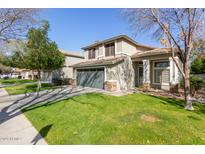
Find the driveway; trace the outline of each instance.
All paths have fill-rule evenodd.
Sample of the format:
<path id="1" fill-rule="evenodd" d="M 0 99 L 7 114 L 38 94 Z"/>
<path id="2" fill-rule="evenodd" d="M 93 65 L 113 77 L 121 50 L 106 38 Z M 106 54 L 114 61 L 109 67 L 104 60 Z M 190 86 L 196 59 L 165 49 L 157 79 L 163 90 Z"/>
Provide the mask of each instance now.
<path id="1" fill-rule="evenodd" d="M 40 95 L 38 96 L 34 93 L 20 95 L 6 96 L 1 96 L 0 99 L 0 144 L 47 144 L 43 137 L 38 132 L 20 110 L 26 107 L 36 104 L 40 104 L 56 100 L 66 99 L 67 98 L 85 93 L 93 92 L 97 92 L 101 90 L 99 90 L 90 88 L 70 88 L 66 87 L 64 88 L 47 91 L 40 92 Z"/>

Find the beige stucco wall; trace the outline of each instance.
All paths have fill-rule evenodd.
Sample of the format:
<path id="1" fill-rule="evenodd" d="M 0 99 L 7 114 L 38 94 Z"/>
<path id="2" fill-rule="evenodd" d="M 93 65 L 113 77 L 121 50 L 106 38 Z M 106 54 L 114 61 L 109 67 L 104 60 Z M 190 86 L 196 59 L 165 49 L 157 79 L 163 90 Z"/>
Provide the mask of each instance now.
<path id="1" fill-rule="evenodd" d="M 122 51 L 120 51 L 126 54 L 131 56 L 132 55 L 136 53 L 137 51 L 136 46 L 135 46 L 127 41 L 123 40 L 122 41 Z"/>
<path id="2" fill-rule="evenodd" d="M 64 67 L 63 67 L 60 69 L 56 70 L 52 72 L 52 77 L 53 79 L 58 78 L 74 78 L 74 72 L 73 67 L 70 67 L 73 65 L 80 62 L 84 61 L 85 59 L 80 58 L 76 57 L 66 56 L 65 58 L 65 62 Z"/>
<path id="3" fill-rule="evenodd" d="M 65 61 L 65 67 L 62 68 L 62 70 L 64 74 L 64 78 L 73 78 L 73 68 L 71 67 L 70 66 L 83 61 L 84 59 L 76 57 L 74 57 L 66 56 Z"/>
<path id="4" fill-rule="evenodd" d="M 120 90 L 128 90 L 133 88 L 134 86 L 134 71 L 131 59 L 130 57 L 127 57 L 124 61 L 115 65 L 109 66 L 107 66 L 105 70 L 106 70 L 106 76 L 105 80 L 108 81 L 117 81 L 117 89 Z"/>
<path id="5" fill-rule="evenodd" d="M 116 43 L 117 45 L 116 50 L 116 54 L 120 53 L 121 51 L 122 53 L 122 40 L 117 40 Z"/>
<path id="6" fill-rule="evenodd" d="M 88 50 L 85 50 L 84 53 L 85 60 L 88 60 Z"/>
<path id="7" fill-rule="evenodd" d="M 103 45 L 100 45 L 98 49 L 98 57 L 103 57 L 104 55 L 103 49 Z"/>

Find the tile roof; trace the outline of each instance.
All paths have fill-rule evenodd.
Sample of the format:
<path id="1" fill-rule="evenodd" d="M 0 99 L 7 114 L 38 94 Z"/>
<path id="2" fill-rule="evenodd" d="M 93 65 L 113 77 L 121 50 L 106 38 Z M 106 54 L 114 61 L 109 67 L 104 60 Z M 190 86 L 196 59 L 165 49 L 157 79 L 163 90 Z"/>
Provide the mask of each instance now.
<path id="1" fill-rule="evenodd" d="M 136 58 L 148 56 L 159 55 L 163 54 L 167 54 L 171 53 L 171 49 L 169 48 L 157 48 L 157 49 L 145 51 L 136 53 L 137 54 L 132 55 L 132 58 Z"/>
<path id="2" fill-rule="evenodd" d="M 84 55 L 83 57 L 79 52 L 68 51 L 60 50 L 60 52 L 61 52 L 66 56 L 75 57 L 84 59 Z"/>
<path id="3" fill-rule="evenodd" d="M 71 66 L 72 67 L 76 68 L 83 67 L 99 66 L 111 65 L 116 64 L 124 60 L 126 58 L 123 56 L 119 57 L 116 57 L 104 59 L 96 60 L 91 60 L 78 63 Z"/>
<path id="4" fill-rule="evenodd" d="M 127 40 L 131 42 L 137 46 L 142 47 L 144 47 L 150 49 L 155 49 L 155 47 L 150 46 L 141 44 L 137 42 L 131 38 L 126 35 L 122 34 L 124 35 L 119 35 L 111 38 L 100 41 L 98 41 L 92 44 L 82 48 L 84 50 L 97 46 L 104 43 L 109 43 L 107 42 L 113 41 L 117 39 L 122 39 L 122 38 Z"/>

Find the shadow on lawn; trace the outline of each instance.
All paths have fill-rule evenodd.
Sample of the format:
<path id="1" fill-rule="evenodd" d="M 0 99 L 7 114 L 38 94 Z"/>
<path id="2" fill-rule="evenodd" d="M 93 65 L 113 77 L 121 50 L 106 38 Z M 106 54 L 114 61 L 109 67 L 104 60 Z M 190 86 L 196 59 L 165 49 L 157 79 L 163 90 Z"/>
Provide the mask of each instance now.
<path id="1" fill-rule="evenodd" d="M 65 99 L 70 95 L 76 95 L 80 92 L 84 90 L 85 89 L 77 89 L 73 88 L 69 89 L 65 88 L 58 89 L 43 93 L 38 96 L 37 97 L 36 93 L 31 93 L 17 100 L 13 103 L 3 108 L 2 109 L 0 113 L 0 124 L 1 124 L 18 115 L 21 114 L 21 111 L 25 112 L 28 110 L 34 109 L 39 103 L 39 106 L 44 105 L 49 105 L 56 102 L 56 101 Z M 32 108 L 33 106 L 34 108 Z"/>
<path id="2" fill-rule="evenodd" d="M 42 140 L 40 139 L 45 138 L 50 130 L 52 126 L 52 124 L 48 125 L 42 128 L 41 129 L 39 132 L 31 142 L 31 144 L 32 142 L 34 146 L 39 140 Z"/>
<path id="3" fill-rule="evenodd" d="M 165 104 L 169 104 L 174 106 L 178 108 L 184 108 L 184 106 L 185 104 L 183 100 L 176 99 L 167 97 L 158 96 L 148 95 L 151 97 L 156 98 L 160 100 L 160 103 Z"/>
<path id="4" fill-rule="evenodd" d="M 26 85 L 26 86 L 25 90 L 26 89 L 24 93 L 27 94 L 25 93 L 32 92 L 36 92 L 37 88 L 37 84 L 30 84 Z M 54 89 L 54 88 L 51 84 L 47 83 L 42 83 L 42 85 L 40 86 L 42 86 L 41 90 L 47 89 L 46 90 L 52 89 L 53 91 Z"/>
<path id="5" fill-rule="evenodd" d="M 74 98 L 74 97 L 71 97 L 67 98 L 58 100 L 54 101 L 56 100 L 48 102 L 42 104 L 42 103 L 38 105 L 37 103 L 37 105 L 33 105 L 23 109 L 22 111 L 25 112 L 35 109 L 42 107 L 50 106 L 50 105 L 58 103 L 65 100 L 71 100 L 77 103 L 85 105 L 90 105 L 97 108 L 101 108 L 101 109 L 103 108 L 98 105 L 96 104 L 98 103 L 92 103 L 88 101 L 81 101 L 77 99 Z"/>
<path id="6" fill-rule="evenodd" d="M 184 100 L 177 99 L 166 97 L 157 96 L 149 95 L 151 97 L 156 98 L 160 100 L 159 102 L 163 104 L 168 104 L 176 107 L 176 108 L 185 110 L 184 108 L 185 104 Z M 205 114 L 205 105 L 203 104 L 199 104 L 201 103 L 194 102 L 193 105 L 195 109 L 194 111 L 190 111 L 188 112 L 193 112 L 199 114 Z"/>

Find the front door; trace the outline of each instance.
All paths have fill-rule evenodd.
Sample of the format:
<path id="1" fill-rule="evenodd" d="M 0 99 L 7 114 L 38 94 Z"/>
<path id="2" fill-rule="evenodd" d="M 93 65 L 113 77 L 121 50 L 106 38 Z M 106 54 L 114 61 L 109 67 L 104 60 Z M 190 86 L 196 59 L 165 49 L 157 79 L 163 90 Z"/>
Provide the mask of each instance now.
<path id="1" fill-rule="evenodd" d="M 143 83 L 143 68 L 144 67 L 140 66 L 138 68 L 138 86 L 141 86 Z"/>

